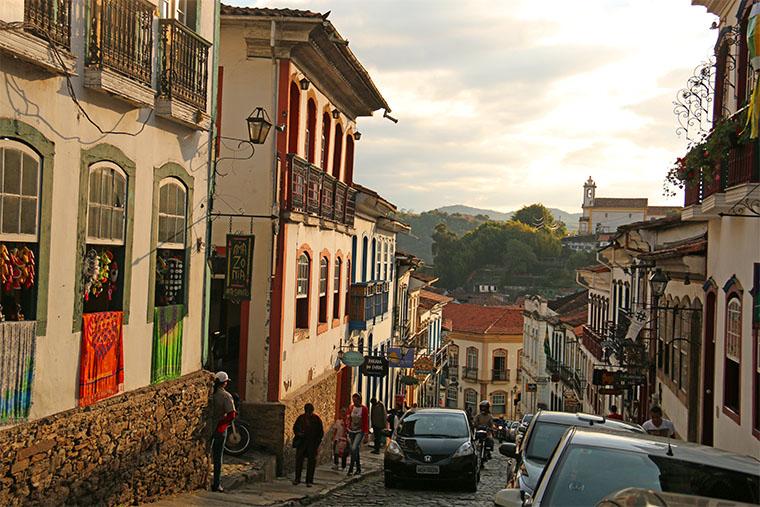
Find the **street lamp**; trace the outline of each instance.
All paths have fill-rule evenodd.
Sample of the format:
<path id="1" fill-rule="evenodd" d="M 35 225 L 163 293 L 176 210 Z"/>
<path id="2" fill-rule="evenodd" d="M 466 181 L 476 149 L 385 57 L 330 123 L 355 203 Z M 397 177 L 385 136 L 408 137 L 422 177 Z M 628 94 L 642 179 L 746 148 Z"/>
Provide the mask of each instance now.
<path id="1" fill-rule="evenodd" d="M 653 296 L 657 299 L 661 298 L 664 295 L 666 287 L 669 281 L 669 277 L 659 268 L 656 268 L 654 272 L 650 275 L 649 280 L 652 290 Z"/>
<path id="2" fill-rule="evenodd" d="M 271 121 L 265 109 L 261 107 L 257 107 L 246 120 L 247 121 L 249 137 L 250 142 L 254 144 L 263 144 L 265 141 L 272 126 Z"/>

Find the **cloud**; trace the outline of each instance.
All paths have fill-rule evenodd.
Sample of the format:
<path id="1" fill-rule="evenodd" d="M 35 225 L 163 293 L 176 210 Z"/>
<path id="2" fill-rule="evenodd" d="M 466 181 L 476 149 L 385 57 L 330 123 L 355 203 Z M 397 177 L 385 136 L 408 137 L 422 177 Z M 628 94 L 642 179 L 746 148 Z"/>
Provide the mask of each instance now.
<path id="1" fill-rule="evenodd" d="M 397 126 L 377 116 L 359 120 L 363 137 L 356 150 L 356 179 L 404 208 L 420 210 L 457 203 L 508 210 L 536 202 L 573 211 L 579 210 L 583 180 L 592 174 L 602 196 L 648 197 L 652 203 L 678 203 L 662 197 L 662 183 L 668 167 L 684 151 L 685 143 L 676 136 L 672 100 L 697 65 L 711 54 L 716 32 L 707 29 L 714 18 L 688 0 L 584 0 L 582 10 L 578 2 L 517 0 L 507 2 L 438 0 L 434 2 L 417 0 L 228 0 L 233 4 L 301 8 L 331 13 L 330 19 L 368 70 L 400 120 Z"/>

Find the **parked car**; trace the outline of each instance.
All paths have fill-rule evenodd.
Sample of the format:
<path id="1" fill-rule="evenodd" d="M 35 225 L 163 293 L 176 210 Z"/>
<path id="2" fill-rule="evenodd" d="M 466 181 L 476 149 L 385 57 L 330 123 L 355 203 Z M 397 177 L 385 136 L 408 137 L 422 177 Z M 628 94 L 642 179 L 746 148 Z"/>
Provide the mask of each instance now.
<path id="1" fill-rule="evenodd" d="M 533 494 L 524 494 L 518 489 L 505 489 L 496 494 L 494 501 L 497 506 L 504 507 L 561 505 L 565 507 L 592 506 L 618 495 L 621 490 L 632 487 L 665 492 L 754 504 L 760 503 L 760 461 L 751 457 L 739 455 L 711 447 L 643 434 L 624 433 L 601 430 L 595 428 L 573 427 L 567 429 L 554 451 Z"/>
<path id="2" fill-rule="evenodd" d="M 641 426 L 590 414 L 547 411 L 540 410 L 532 419 L 518 450 L 515 444 L 503 444 L 498 450 L 507 457 L 517 459 L 515 475 L 507 477 L 507 484 L 514 487 L 518 487 L 525 493 L 532 494 L 539 477 L 552 452 L 568 427 L 576 426 L 587 427 L 606 428 L 616 431 L 630 432 L 644 434 L 645 430 Z"/>
<path id="3" fill-rule="evenodd" d="M 607 496 L 594 507 L 625 507 L 633 505 L 641 507 L 751 507 L 751 504 L 739 502 L 723 500 L 699 496 L 660 492 L 642 488 L 627 488 Z"/>
<path id="4" fill-rule="evenodd" d="M 445 409 L 419 409 L 414 412 L 408 412 L 402 419 L 392 437 L 384 455 L 384 483 L 386 487 L 394 487 L 401 481 L 407 482 L 426 481 L 457 482 L 470 491 L 476 491 L 480 476 L 480 464 L 476 451 L 476 447 L 465 412 L 461 410 Z"/>
<path id="5" fill-rule="evenodd" d="M 511 442 L 515 442 L 516 439 L 517 429 L 519 427 L 520 423 L 519 421 L 512 421 L 509 425 L 507 432 L 507 441 Z"/>

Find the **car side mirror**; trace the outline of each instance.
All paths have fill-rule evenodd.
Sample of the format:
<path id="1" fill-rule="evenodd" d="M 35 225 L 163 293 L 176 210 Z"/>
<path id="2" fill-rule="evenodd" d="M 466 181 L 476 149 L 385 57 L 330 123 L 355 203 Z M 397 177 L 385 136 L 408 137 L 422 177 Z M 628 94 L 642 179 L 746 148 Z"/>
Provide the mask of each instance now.
<path id="1" fill-rule="evenodd" d="M 520 490 L 511 488 L 509 489 L 503 489 L 496 493 L 494 497 L 494 505 L 500 507 L 522 507 L 526 505 L 523 500 Z M 524 497 L 529 497 L 526 493 Z"/>
<path id="2" fill-rule="evenodd" d="M 513 443 L 502 443 L 499 448 L 499 452 L 503 455 L 509 458 L 516 458 L 517 456 L 516 449 L 516 445 Z"/>

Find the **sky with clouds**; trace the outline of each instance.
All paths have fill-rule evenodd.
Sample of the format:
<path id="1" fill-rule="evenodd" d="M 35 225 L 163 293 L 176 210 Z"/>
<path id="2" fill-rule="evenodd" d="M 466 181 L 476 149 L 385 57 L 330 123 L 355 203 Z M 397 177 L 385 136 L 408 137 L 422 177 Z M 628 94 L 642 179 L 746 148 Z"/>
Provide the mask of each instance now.
<path id="1" fill-rule="evenodd" d="M 505 211 L 536 202 L 570 211 L 580 211 L 583 181 L 591 175 L 596 181 L 598 197 L 648 197 L 651 204 L 682 204 L 682 194 L 666 199 L 662 185 L 668 168 L 685 150 L 685 141 L 676 137 L 672 100 L 697 66 L 711 55 L 717 33 L 709 29 L 715 17 L 686 0 L 228 0 L 224 2 L 236 5 L 298 8 L 331 13 L 329 18 L 370 73 L 400 122 L 395 125 L 378 114 L 358 120 L 363 139 L 357 144 L 355 180 L 374 189 L 402 208 L 420 211 L 454 203 Z"/>

